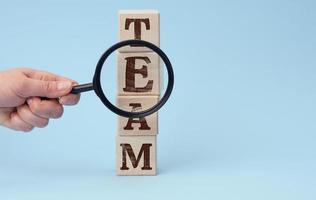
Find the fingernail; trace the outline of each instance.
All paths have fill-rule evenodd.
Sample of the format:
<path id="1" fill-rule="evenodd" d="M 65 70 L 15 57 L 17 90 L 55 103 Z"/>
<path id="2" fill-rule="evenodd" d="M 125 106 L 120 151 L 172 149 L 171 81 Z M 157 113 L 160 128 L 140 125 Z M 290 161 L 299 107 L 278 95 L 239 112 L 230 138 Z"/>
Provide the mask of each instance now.
<path id="1" fill-rule="evenodd" d="M 61 96 L 58 100 L 60 104 L 63 104 L 63 98 Z"/>
<path id="2" fill-rule="evenodd" d="M 70 81 L 61 81 L 57 83 L 57 89 L 60 90 L 65 90 L 70 88 L 72 84 Z"/>
<path id="3" fill-rule="evenodd" d="M 28 98 L 27 101 L 28 104 L 31 105 L 33 100 L 31 99 L 33 98 Z"/>

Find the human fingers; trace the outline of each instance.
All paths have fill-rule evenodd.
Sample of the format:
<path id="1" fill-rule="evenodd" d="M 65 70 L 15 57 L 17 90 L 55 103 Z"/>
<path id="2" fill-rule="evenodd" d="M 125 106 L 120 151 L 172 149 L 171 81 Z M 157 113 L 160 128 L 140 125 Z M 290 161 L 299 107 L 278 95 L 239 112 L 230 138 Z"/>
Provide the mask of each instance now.
<path id="1" fill-rule="evenodd" d="M 59 103 L 57 99 L 54 99 L 42 100 L 38 97 L 28 98 L 27 103 L 31 111 L 36 115 L 43 118 L 59 118 L 62 116 L 63 112 L 63 106 Z"/>
<path id="2" fill-rule="evenodd" d="M 49 119 L 38 116 L 32 112 L 28 105 L 26 104 L 22 105 L 17 108 L 17 114 L 19 115 L 22 120 L 31 125 L 34 127 L 37 127 L 42 128 L 48 125 Z"/>
<path id="3" fill-rule="evenodd" d="M 69 78 L 59 75 L 49 72 L 38 70 L 26 68 L 24 70 L 25 75 L 30 78 L 45 81 L 70 81 L 75 83 L 76 81 L 73 80 Z"/>
<path id="4" fill-rule="evenodd" d="M 73 83 L 70 81 L 45 81 L 34 79 L 28 78 L 26 77 L 17 87 L 16 89 L 18 94 L 19 95 L 25 98 L 29 97 L 40 96 L 40 97 L 57 98 L 66 95 L 71 91 Z"/>
<path id="5" fill-rule="evenodd" d="M 14 130 L 26 132 L 30 132 L 34 127 L 30 124 L 29 124 L 22 119 L 17 113 L 18 112 L 14 112 L 12 113 L 11 114 L 9 120 L 8 120 L 4 123 L 4 127 L 5 126 L 9 128 Z"/>
<path id="6" fill-rule="evenodd" d="M 59 98 L 59 103 L 63 105 L 75 105 L 79 102 L 80 98 L 80 94 L 69 94 L 64 96 L 63 96 Z"/>

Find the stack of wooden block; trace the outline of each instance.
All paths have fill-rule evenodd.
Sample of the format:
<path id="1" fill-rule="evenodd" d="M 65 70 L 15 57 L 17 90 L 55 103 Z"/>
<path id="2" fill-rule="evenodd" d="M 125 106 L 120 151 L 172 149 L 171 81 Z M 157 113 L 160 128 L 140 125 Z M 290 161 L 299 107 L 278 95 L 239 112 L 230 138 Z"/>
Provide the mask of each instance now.
<path id="1" fill-rule="evenodd" d="M 154 52 L 146 47 L 136 46 L 127 46 L 119 49 L 117 60 L 118 88 L 117 105 L 120 109 L 138 112 L 149 108 L 158 102 L 160 95 L 160 57 Z M 156 139 L 158 132 L 158 112 L 143 118 L 129 118 L 119 117 L 118 121 L 117 146 L 117 168 L 117 175 L 156 175 L 157 168 Z M 131 39 L 139 39 L 147 41 L 159 46 L 160 29 L 159 18 L 159 12 L 154 10 L 147 10 L 131 11 L 128 10 L 119 12 L 119 41 Z"/>

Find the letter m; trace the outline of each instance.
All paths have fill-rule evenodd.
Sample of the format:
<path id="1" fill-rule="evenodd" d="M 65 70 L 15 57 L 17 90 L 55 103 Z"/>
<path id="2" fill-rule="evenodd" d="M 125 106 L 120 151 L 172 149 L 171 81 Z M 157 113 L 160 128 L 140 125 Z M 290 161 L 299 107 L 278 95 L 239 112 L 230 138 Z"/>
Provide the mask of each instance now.
<path id="1" fill-rule="evenodd" d="M 150 166 L 150 148 L 152 145 L 153 144 L 146 143 L 142 144 L 142 146 L 138 154 L 137 159 L 136 158 L 135 154 L 130 144 L 126 143 L 121 144 L 120 145 L 122 148 L 122 167 L 119 169 L 124 170 L 129 170 L 129 167 L 127 167 L 127 155 L 128 155 L 132 164 L 133 168 L 137 168 L 137 167 L 139 164 L 142 157 L 143 157 L 143 167 L 140 169 L 145 170 L 150 170 L 153 168 L 151 167 Z"/>

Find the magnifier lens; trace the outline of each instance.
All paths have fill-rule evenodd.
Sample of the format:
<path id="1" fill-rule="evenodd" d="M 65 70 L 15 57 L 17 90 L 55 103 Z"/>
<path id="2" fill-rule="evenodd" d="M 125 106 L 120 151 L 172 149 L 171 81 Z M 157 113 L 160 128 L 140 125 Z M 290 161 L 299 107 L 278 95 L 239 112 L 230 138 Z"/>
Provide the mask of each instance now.
<path id="1" fill-rule="evenodd" d="M 102 68 L 100 80 L 102 89 L 107 99 L 118 108 L 124 111 L 129 112 L 137 113 L 151 108 L 158 104 L 165 91 L 166 82 L 165 78 L 167 73 L 166 66 L 158 54 L 154 51 L 148 48 L 148 51 L 136 52 L 138 47 L 132 46 L 133 47 L 128 46 L 126 47 L 122 47 L 118 49 L 109 56 L 104 63 Z"/>

